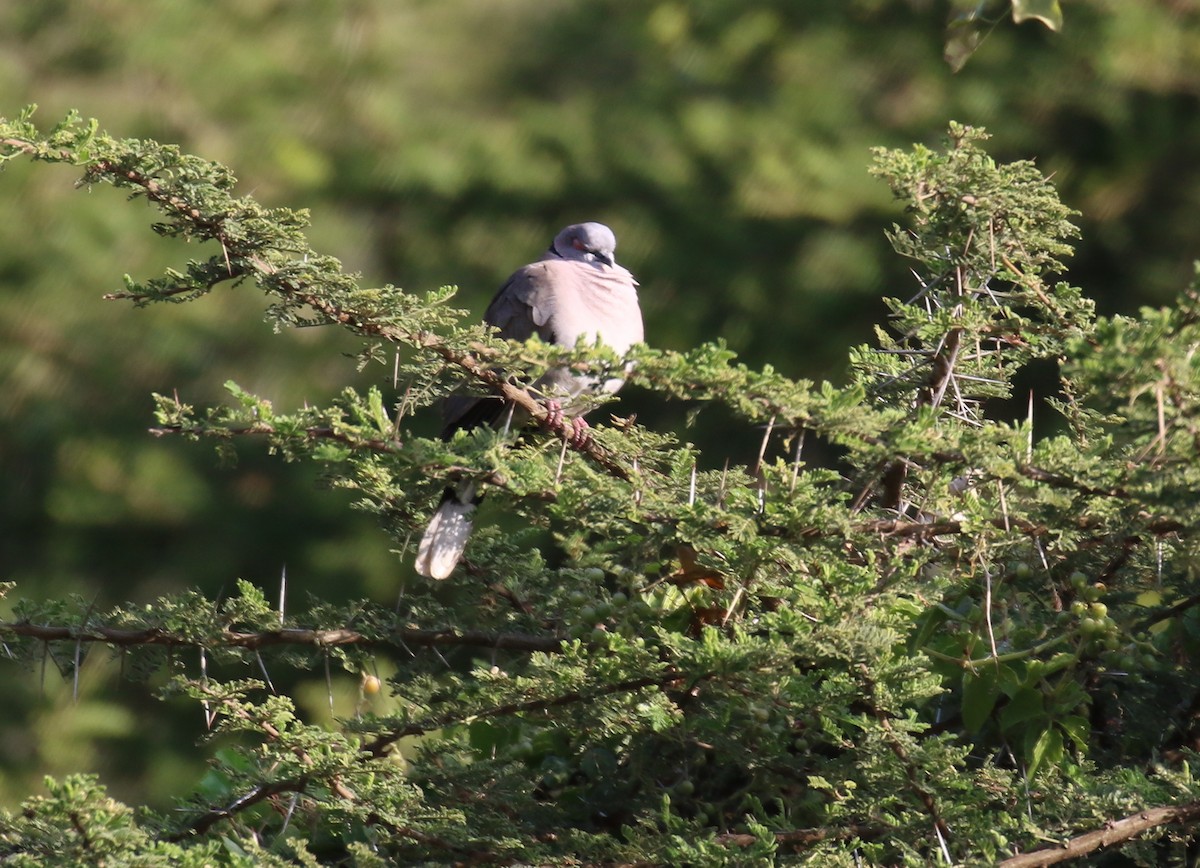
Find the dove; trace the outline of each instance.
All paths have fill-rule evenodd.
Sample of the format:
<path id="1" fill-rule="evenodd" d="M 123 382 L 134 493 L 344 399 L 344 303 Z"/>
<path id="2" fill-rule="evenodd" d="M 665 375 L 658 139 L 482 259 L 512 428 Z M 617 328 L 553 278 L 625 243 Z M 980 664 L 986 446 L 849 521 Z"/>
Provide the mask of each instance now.
<path id="1" fill-rule="evenodd" d="M 564 227 L 541 258 L 515 271 L 497 292 L 483 318 L 501 337 L 523 342 L 535 335 L 546 342 L 573 348 L 581 338 L 590 343 L 601 343 L 620 355 L 644 339 L 644 331 L 635 278 L 615 260 L 616 239 L 611 229 L 602 223 L 586 222 Z M 416 571 L 434 580 L 447 578 L 460 560 L 472 530 L 473 516 L 479 497 L 478 486 L 472 481 L 446 491 L 417 548 Z M 597 392 L 615 393 L 624 382 L 617 376 L 602 381 L 560 367 L 544 372 L 533 384 L 531 390 L 544 397 L 550 421 L 561 423 L 563 406 L 575 408 L 586 394 Z M 498 396 L 475 397 L 453 396 L 443 403 L 444 429 L 441 435 L 448 440 L 456 431 L 486 425 L 497 427 L 523 424 L 525 418 L 514 418 L 514 408 Z M 574 442 L 578 447 L 586 441 L 582 412 L 572 420 Z"/>

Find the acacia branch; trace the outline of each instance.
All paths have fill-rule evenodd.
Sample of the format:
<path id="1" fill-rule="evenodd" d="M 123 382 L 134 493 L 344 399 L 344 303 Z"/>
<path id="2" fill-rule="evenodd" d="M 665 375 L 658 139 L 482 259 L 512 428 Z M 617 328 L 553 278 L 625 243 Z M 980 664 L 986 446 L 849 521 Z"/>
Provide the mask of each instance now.
<path id="1" fill-rule="evenodd" d="M 177 424 L 153 427 L 147 431 L 155 437 L 162 437 L 181 434 L 197 434 L 207 436 L 229 437 L 246 436 L 291 436 L 286 432 L 281 432 L 274 426 L 265 422 L 255 422 L 254 424 L 237 428 L 210 428 Z M 399 442 L 368 438 L 358 438 L 330 427 L 310 426 L 303 430 L 303 436 L 309 440 L 328 440 L 343 444 L 352 448 L 382 453 L 397 453 L 402 450 Z"/>
<path id="2" fill-rule="evenodd" d="M 918 393 L 914 407 L 939 406 L 948 387 L 952 381 L 961 343 L 962 328 L 954 328 L 947 333 L 932 360 L 932 368 L 929 380 Z M 904 458 L 898 458 L 890 463 L 881 476 L 880 485 L 882 492 L 880 500 L 882 507 L 891 510 L 898 510 L 903 500 L 903 487 L 908 474 L 909 464 Z"/>
<path id="3" fill-rule="evenodd" d="M 913 761 L 892 724 L 886 711 L 875 702 L 877 695 L 877 686 L 867 666 L 860 664 L 857 668 L 869 695 L 873 713 L 883 732 L 883 740 L 898 759 L 910 789 L 922 804 L 943 841 L 948 842 L 951 837 L 950 829 L 943 816 L 932 791 L 923 785 L 918 774 L 918 766 Z"/>
<path id="4" fill-rule="evenodd" d="M 253 277 L 262 289 L 285 299 L 309 306 L 328 322 L 339 324 L 361 335 L 396 343 L 406 343 L 433 353 L 483 383 L 504 399 L 526 411 L 530 417 L 616 478 L 627 481 L 632 477 L 629 470 L 592 439 L 584 443 L 573 442 L 574 430 L 568 418 L 549 426 L 547 409 L 524 388 L 513 383 L 486 363 L 485 357 L 494 351 L 482 344 L 467 353 L 449 345 L 442 336 L 423 330 L 406 330 L 377 320 L 374 314 L 358 311 L 324 295 L 312 281 L 285 273 L 263 257 L 271 249 L 291 256 L 295 253 L 227 231 L 228 220 L 237 216 L 238 208 L 231 208 L 228 213 L 207 213 L 179 191 L 179 183 L 166 183 L 135 166 L 105 157 L 82 161 L 77 153 L 64 149 L 53 151 L 38 143 L 10 137 L 0 140 L 0 145 L 35 158 L 83 165 L 87 182 L 107 180 L 118 186 L 136 186 L 146 198 L 176 220 L 190 228 L 195 237 L 219 241 L 223 256 L 212 260 L 203 281 L 196 285 L 184 284 L 160 293 L 166 295 L 208 291 L 223 281 Z M 147 296 L 124 292 L 108 296 L 144 301 Z"/>
<path id="5" fill-rule="evenodd" d="M 526 388 L 514 384 L 501 372 L 488 365 L 482 357 L 493 351 L 481 344 L 466 352 L 451 346 L 439 335 L 424 330 L 410 331 L 390 326 L 317 294 L 306 283 L 279 274 L 279 270 L 250 250 L 245 257 L 257 275 L 259 283 L 280 296 L 301 302 L 322 314 L 329 322 L 338 323 L 360 334 L 397 343 L 407 343 L 432 352 L 489 387 L 503 399 L 525 411 L 532 419 L 587 456 L 612 476 L 625 481 L 631 478 L 629 470 L 615 460 L 609 452 L 590 439 L 582 444 L 573 442 L 574 429 L 565 418 L 556 425 L 548 425 L 549 414 L 544 405 L 535 399 Z"/>
<path id="6" fill-rule="evenodd" d="M 1144 810 L 1118 820 L 1106 822 L 1102 828 L 1070 839 L 1060 846 L 1044 848 L 1015 856 L 999 863 L 999 868 L 1038 868 L 1081 857 L 1098 849 L 1111 847 L 1134 838 L 1158 826 L 1188 822 L 1200 818 L 1200 801 L 1183 805 L 1162 807 Z"/>
<path id="7" fill-rule="evenodd" d="M 260 784 L 238 798 L 225 807 L 209 809 L 182 830 L 166 836 L 166 841 L 179 842 L 203 834 L 214 825 L 222 820 L 231 819 L 241 812 L 273 796 L 288 793 L 303 793 L 309 784 L 307 776 L 298 778 Z"/>
<path id="8" fill-rule="evenodd" d="M 630 692 L 650 687 L 664 687 L 682 679 L 683 675 L 673 670 L 656 676 L 644 677 L 606 686 L 590 693 L 578 691 L 543 699 L 508 704 L 466 715 L 451 715 L 437 720 L 412 724 L 382 735 L 361 747 L 359 762 L 366 764 L 385 757 L 394 743 L 404 737 L 420 734 L 471 720 L 491 718 L 538 711 L 559 706 L 594 700 L 615 693 Z M 190 822 L 187 827 L 171 835 L 167 840 L 178 841 L 202 834 L 219 822 L 228 819 L 274 795 L 291 792 L 304 792 L 313 782 L 311 775 L 303 775 L 285 780 L 260 783 L 227 805 L 209 809 Z M 413 834 L 408 836 L 426 843 L 434 843 L 435 839 Z M 447 842 L 439 842 L 446 847 L 455 850 L 462 849 Z"/>
<path id="9" fill-rule="evenodd" d="M 235 817 L 240 813 L 272 797 L 292 793 L 305 793 L 312 782 L 308 775 L 295 778 L 259 784 L 226 806 L 209 809 L 195 819 L 185 828 L 166 836 L 167 841 L 177 843 L 202 835 L 218 823 Z M 511 859 L 491 852 L 481 847 L 465 847 L 435 836 L 407 827 L 399 826 L 387 821 L 375 814 L 371 814 L 365 819 L 368 824 L 382 826 L 396 836 L 407 838 L 421 844 L 457 854 L 469 860 L 469 864 L 510 863 Z"/>
<path id="10" fill-rule="evenodd" d="M 422 647 L 461 646 L 559 654 L 562 643 L 558 637 L 511 633 L 497 633 L 451 628 L 436 629 L 396 628 L 381 636 L 369 636 L 350 628 L 317 629 L 307 628 L 283 628 L 261 631 L 224 630 L 212 637 L 198 637 L 175 633 L 155 627 L 127 629 L 98 625 L 79 627 L 34 624 L 24 621 L 0 623 L 0 633 L 45 641 L 96 642 L 122 647 L 146 645 L 196 648 L 233 647 L 255 650 L 270 646 L 297 645 L 321 648 L 349 646 L 402 648 L 413 645 Z"/>
<path id="11" fill-rule="evenodd" d="M 896 734 L 887 716 L 877 711 L 877 718 L 885 734 L 884 740 L 900 762 L 910 789 L 918 798 L 945 842 L 950 840 L 950 830 L 943 817 L 931 790 L 923 786 L 918 778 L 917 767 Z"/>
<path id="12" fill-rule="evenodd" d="M 780 831 L 773 833 L 776 844 L 781 848 L 793 851 L 799 851 L 824 841 L 857 839 L 865 841 L 876 840 L 889 834 L 892 830 L 881 826 L 866 826 L 855 824 L 850 824 L 843 828 L 815 828 Z M 726 845 L 747 848 L 759 842 L 759 836 L 747 833 L 725 833 L 717 836 L 716 841 Z"/>
<path id="13" fill-rule="evenodd" d="M 1054 487 L 1071 489 L 1084 494 L 1121 499 L 1129 499 L 1133 496 L 1125 489 L 1120 487 L 1112 488 L 1097 487 L 1030 465 L 1020 465 L 1017 472 L 1031 480 L 1044 483 Z"/>
<path id="14" fill-rule="evenodd" d="M 379 736 L 361 748 L 370 759 L 385 756 L 393 744 L 403 738 L 471 721 L 543 711 L 551 708 L 583 702 L 590 702 L 605 696 L 636 691 L 649 687 L 664 688 L 683 679 L 684 675 L 673 669 L 654 676 L 647 676 L 606 685 L 591 692 L 574 691 L 554 697 L 510 703 L 492 708 L 468 713 L 458 713 L 424 721 L 418 721 Z"/>

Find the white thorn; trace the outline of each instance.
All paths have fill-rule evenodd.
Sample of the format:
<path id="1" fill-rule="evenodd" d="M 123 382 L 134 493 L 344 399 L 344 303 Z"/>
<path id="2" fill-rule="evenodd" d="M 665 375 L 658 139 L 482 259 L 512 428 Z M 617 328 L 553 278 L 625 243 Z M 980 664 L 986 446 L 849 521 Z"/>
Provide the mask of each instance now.
<path id="1" fill-rule="evenodd" d="M 777 417 L 773 414 L 768 422 L 760 448 L 754 469 L 751 475 L 756 476 L 759 474 L 762 464 Z"/>
<path id="2" fill-rule="evenodd" d="M 1027 440 L 1027 463 L 1032 464 L 1033 442 L 1034 401 L 1034 394 L 1032 388 L 1029 393 L 1027 420 L 1028 429 Z"/>
<path id="3" fill-rule="evenodd" d="M 557 488 L 560 482 L 568 446 L 568 440 L 564 438 L 562 445 L 554 479 L 554 486 Z"/>
<path id="4" fill-rule="evenodd" d="M 286 564 L 284 564 L 281 573 L 278 610 L 278 618 L 281 628 L 284 624 L 285 616 L 286 583 L 287 584 Z"/>

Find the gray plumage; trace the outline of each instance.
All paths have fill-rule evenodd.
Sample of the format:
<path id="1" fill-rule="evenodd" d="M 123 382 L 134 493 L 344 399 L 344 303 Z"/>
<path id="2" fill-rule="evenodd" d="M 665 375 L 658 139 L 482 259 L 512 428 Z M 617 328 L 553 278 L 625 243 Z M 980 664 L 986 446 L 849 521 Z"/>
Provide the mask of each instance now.
<path id="1" fill-rule="evenodd" d="M 483 319 L 495 327 L 501 337 L 523 342 L 535 334 L 545 341 L 573 348 L 581 337 L 588 342 L 598 341 L 620 354 L 643 340 L 643 326 L 635 282 L 630 272 L 615 263 L 615 235 L 606 225 L 590 222 L 564 227 L 542 258 L 516 271 L 496 293 Z M 470 535 L 472 516 L 478 498 L 475 484 L 465 484 L 456 490 L 449 488 L 420 542 L 416 563 L 418 574 L 437 579 L 447 578 L 459 560 Z M 498 397 L 455 397 L 444 402 L 445 439 L 462 429 L 482 425 L 524 424 L 525 418 L 512 419 L 512 407 Z M 534 390 L 547 399 L 559 401 L 576 412 L 587 412 L 577 399 L 589 391 L 616 392 L 624 381 L 616 377 L 597 385 L 595 378 L 576 375 L 562 367 L 545 372 L 533 385 Z"/>

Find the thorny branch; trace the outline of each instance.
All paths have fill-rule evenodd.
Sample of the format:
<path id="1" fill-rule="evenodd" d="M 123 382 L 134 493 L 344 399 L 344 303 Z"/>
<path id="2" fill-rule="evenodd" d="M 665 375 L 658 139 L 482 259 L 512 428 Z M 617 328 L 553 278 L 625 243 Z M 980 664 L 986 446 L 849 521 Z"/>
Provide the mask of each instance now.
<path id="1" fill-rule="evenodd" d="M 320 426 L 312 426 L 304 429 L 304 436 L 310 440 L 329 440 L 343 444 L 352 448 L 384 453 L 395 453 L 400 451 L 400 443 L 370 438 L 358 438 L 333 428 Z M 221 433 L 228 437 L 245 436 L 287 436 L 274 426 L 265 422 L 257 422 L 248 426 L 230 429 Z M 193 433 L 181 424 L 148 428 L 150 434 L 156 437 L 161 437 L 189 433 Z M 203 433 L 211 437 L 214 432 L 208 429 L 198 429 L 196 433 Z"/>
<path id="2" fill-rule="evenodd" d="M 327 320 L 346 326 L 356 333 L 397 343 L 410 343 L 434 353 L 489 387 L 503 398 L 525 411 L 538 423 L 551 430 L 561 439 L 570 443 L 574 430 L 567 419 L 555 426 L 548 426 L 549 414 L 544 406 L 533 397 L 528 390 L 511 382 L 500 372 L 487 365 L 482 357 L 489 351 L 482 345 L 468 354 L 448 345 L 441 336 L 425 331 L 410 333 L 377 322 L 315 293 L 304 282 L 279 275 L 277 269 L 252 251 L 239 252 L 251 266 L 263 285 L 279 295 L 297 300 L 320 312 Z M 577 448 L 610 474 L 622 480 L 630 480 L 629 470 L 619 463 L 605 450 L 593 441 L 588 441 Z"/>
<path id="3" fill-rule="evenodd" d="M 423 734 L 430 731 L 473 720 L 532 713 L 585 701 L 590 702 L 605 696 L 636 691 L 650 687 L 662 688 L 682 680 L 683 675 L 674 669 L 667 672 L 606 685 L 592 692 L 575 691 L 555 697 L 512 703 L 465 715 L 461 713 L 426 721 L 419 721 L 380 736 L 364 745 L 362 750 L 371 757 L 385 756 L 394 743 L 402 738 Z"/>
<path id="4" fill-rule="evenodd" d="M 401 739 L 473 720 L 532 713 L 555 707 L 582 702 L 590 702 L 605 696 L 635 691 L 651 687 L 664 688 L 683 679 L 682 673 L 672 670 L 660 674 L 608 685 L 591 692 L 575 691 L 555 697 L 512 703 L 467 714 L 446 715 L 435 720 L 416 722 L 379 736 L 361 747 L 360 762 L 367 763 L 387 755 L 394 744 Z M 314 782 L 310 776 L 305 775 L 284 780 L 260 783 L 225 806 L 209 809 L 190 822 L 186 827 L 173 835 L 170 840 L 182 840 L 205 832 L 218 822 L 232 818 L 242 811 L 272 796 L 287 792 L 303 792 Z M 339 794 L 346 798 L 354 798 L 352 793 L 345 791 Z M 449 849 L 460 849 L 446 842 L 442 842 Z M 268 737 L 274 737 L 268 730 Z"/>
<path id="5" fill-rule="evenodd" d="M 340 324 L 359 334 L 395 343 L 408 343 L 431 352 L 488 386 L 503 398 L 527 412 L 532 419 L 581 452 L 610 475 L 622 480 L 631 479 L 631 471 L 593 440 L 580 444 L 572 442 L 574 431 L 569 418 L 550 426 L 546 408 L 524 388 L 513 383 L 486 363 L 487 347 L 481 344 L 472 352 L 464 352 L 448 345 L 442 336 L 426 331 L 411 332 L 378 322 L 356 310 L 350 309 L 318 293 L 307 280 L 283 274 L 260 254 L 263 245 L 244 242 L 233 237 L 225 230 L 230 215 L 205 213 L 182 196 L 172 192 L 155 178 L 138 170 L 107 159 L 99 159 L 85 163 L 85 176 L 90 181 L 107 179 L 119 186 L 133 186 L 141 189 L 146 198 L 176 218 L 196 227 L 198 238 L 217 240 L 223 249 L 223 269 L 211 269 L 206 282 L 209 289 L 224 281 L 253 277 L 267 291 L 309 306 L 330 322 Z M 49 157 L 35 143 L 7 137 L 0 144 L 29 155 L 75 163 L 78 157 L 69 152 L 61 152 Z M 112 298 L 129 298 L 130 293 L 115 293 Z M 180 286 L 179 292 L 194 291 Z"/>
<path id="6" fill-rule="evenodd" d="M 451 628 L 438 629 L 394 628 L 382 636 L 374 637 L 349 628 L 324 629 L 290 628 L 253 632 L 225 630 L 213 638 L 195 638 L 153 627 L 138 629 L 122 629 L 99 625 L 77 627 L 33 624 L 29 622 L 0 623 L 0 635 L 21 636 L 47 642 L 60 641 L 105 643 L 121 647 L 140 645 L 210 648 L 218 645 L 252 650 L 278 645 L 304 645 L 318 648 L 348 646 L 374 647 L 437 646 L 462 646 L 548 653 L 561 651 L 561 641 L 558 637 L 511 633 L 489 633 Z"/>
<path id="7" fill-rule="evenodd" d="M 876 686 L 868 668 L 860 665 L 858 669 L 863 682 L 869 693 L 874 715 L 884 733 L 884 741 L 899 760 L 910 789 L 922 804 L 943 842 L 948 842 L 951 836 L 950 830 L 930 789 L 922 784 L 918 775 L 917 768 L 897 734 L 886 711 L 875 706 Z"/>

